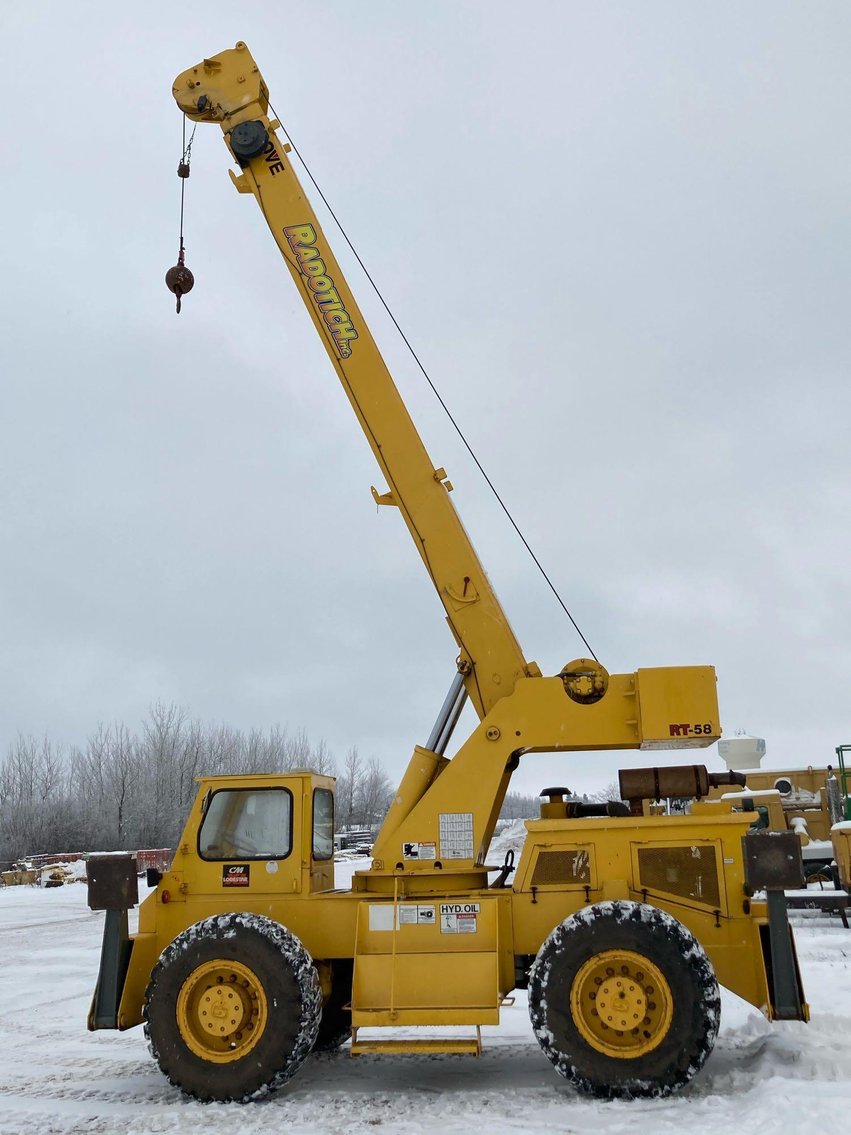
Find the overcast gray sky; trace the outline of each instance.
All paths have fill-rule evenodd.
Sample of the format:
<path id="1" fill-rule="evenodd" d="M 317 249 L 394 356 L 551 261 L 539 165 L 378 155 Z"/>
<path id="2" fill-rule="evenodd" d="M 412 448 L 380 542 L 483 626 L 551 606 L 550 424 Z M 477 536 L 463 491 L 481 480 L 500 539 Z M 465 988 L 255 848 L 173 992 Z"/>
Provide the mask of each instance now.
<path id="1" fill-rule="evenodd" d="M 176 73 L 244 38 L 257 59 L 276 107 L 484 463 L 604 664 L 614 673 L 662 664 L 715 664 L 724 726 L 765 736 L 771 763 L 824 763 L 851 734 L 848 250 L 851 8 L 846 2 L 388 2 L 207 4 L 5 4 L 0 52 L 9 114 L 0 160 L 3 174 L 2 309 L 2 667 L 0 752 L 19 731 L 77 744 L 101 721 L 139 722 L 154 699 L 178 702 L 193 716 L 246 728 L 279 723 L 380 758 L 395 777 L 427 734 L 452 675 L 454 646 L 414 548 L 395 510 L 376 510 L 368 490 L 378 471 L 254 201 L 233 192 L 219 128 L 198 127 L 187 194 L 186 245 L 197 284 L 178 319 L 162 279 L 177 253 L 181 121 L 170 92 Z M 584 652 L 360 278 L 350 280 L 436 463 L 448 468 L 459 509 L 526 650 L 549 673 Z M 618 755 L 525 759 L 514 786 L 531 792 L 553 778 L 586 789 L 612 781 Z"/>

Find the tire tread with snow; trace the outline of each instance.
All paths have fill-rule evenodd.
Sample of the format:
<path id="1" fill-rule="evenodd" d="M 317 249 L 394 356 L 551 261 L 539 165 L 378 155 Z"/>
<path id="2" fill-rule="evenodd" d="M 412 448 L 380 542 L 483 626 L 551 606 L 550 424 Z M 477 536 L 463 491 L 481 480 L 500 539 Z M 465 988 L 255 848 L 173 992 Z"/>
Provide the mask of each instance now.
<path id="1" fill-rule="evenodd" d="M 529 1007 L 533 1028 L 541 1048 L 559 1072 L 581 1091 L 603 1098 L 658 1097 L 667 1095 L 686 1084 L 698 1072 L 713 1048 L 720 1021 L 720 993 L 712 964 L 698 941 L 679 920 L 652 905 L 626 901 L 609 901 L 591 905 L 569 917 L 554 929 L 541 947 L 529 975 Z M 641 955 L 659 969 L 670 988 L 673 1004 L 670 1024 L 654 1049 L 628 1058 L 608 1055 L 590 1044 L 572 1017 L 570 1001 L 574 979 L 590 959 L 611 949 Z"/>
<path id="2" fill-rule="evenodd" d="M 276 1090 L 296 1073 L 312 1050 L 319 1031 L 322 997 L 318 976 L 312 958 L 298 938 L 279 923 L 264 917 L 241 912 L 211 917 L 187 928 L 164 950 L 152 972 L 143 1009 L 144 1030 L 151 1053 L 170 1083 L 201 1101 L 246 1101 Z M 188 1047 L 178 1025 L 176 1008 L 181 989 L 197 968 L 220 959 L 247 965 L 262 986 L 268 1008 L 267 1023 L 255 1046 L 242 1058 L 221 1063 L 201 1058 Z"/>

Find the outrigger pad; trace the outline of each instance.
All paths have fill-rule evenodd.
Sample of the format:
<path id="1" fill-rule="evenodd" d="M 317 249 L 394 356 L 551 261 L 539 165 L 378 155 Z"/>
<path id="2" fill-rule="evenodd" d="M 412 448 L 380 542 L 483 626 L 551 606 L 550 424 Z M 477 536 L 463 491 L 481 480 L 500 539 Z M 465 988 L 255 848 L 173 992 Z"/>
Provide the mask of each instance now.
<path id="1" fill-rule="evenodd" d="M 86 871 L 88 883 L 88 904 L 91 910 L 126 910 L 138 904 L 138 882 L 135 856 L 128 855 L 114 855 L 92 856 L 87 860 Z"/>
<path id="2" fill-rule="evenodd" d="M 803 885 L 802 857 L 800 840 L 794 832 L 755 831 L 744 836 L 742 842 L 746 882 L 751 893 L 766 889 L 796 889 Z"/>

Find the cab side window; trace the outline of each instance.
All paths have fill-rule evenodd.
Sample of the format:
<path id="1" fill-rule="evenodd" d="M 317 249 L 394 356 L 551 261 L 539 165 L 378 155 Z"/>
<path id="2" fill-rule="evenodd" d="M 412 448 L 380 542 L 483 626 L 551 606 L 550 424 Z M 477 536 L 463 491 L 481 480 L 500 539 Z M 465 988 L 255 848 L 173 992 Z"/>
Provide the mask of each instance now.
<path id="1" fill-rule="evenodd" d="M 334 831 L 334 795 L 329 789 L 318 788 L 314 790 L 313 805 L 313 858 L 317 860 L 327 860 L 333 857 L 334 847 L 333 843 Z"/>

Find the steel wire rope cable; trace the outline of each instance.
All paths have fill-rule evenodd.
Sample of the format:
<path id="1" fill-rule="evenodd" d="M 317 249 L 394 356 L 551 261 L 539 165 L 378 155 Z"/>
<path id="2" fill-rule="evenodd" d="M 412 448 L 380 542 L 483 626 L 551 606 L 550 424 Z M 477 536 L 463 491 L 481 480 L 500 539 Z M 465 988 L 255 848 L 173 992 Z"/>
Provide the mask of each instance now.
<path id="1" fill-rule="evenodd" d="M 165 279 L 166 286 L 176 296 L 176 313 L 180 314 L 182 296 L 191 291 L 194 285 L 194 276 L 185 264 L 184 224 L 185 202 L 185 185 L 190 173 L 191 150 L 197 126 L 196 122 L 187 145 L 186 138 L 186 117 L 184 113 L 182 123 L 182 155 L 176 171 L 181 183 L 179 221 L 179 248 L 177 262 L 166 274 Z"/>
<path id="2" fill-rule="evenodd" d="M 184 113 L 183 117 L 182 156 L 180 166 L 188 168 L 191 162 L 191 151 L 198 122 L 195 122 L 188 144 L 186 140 L 186 117 Z M 179 248 L 180 252 L 184 252 L 184 209 L 185 187 L 188 176 L 181 175 L 180 220 Z"/>
<path id="3" fill-rule="evenodd" d="M 294 141 L 290 132 L 281 120 L 270 102 L 269 106 L 275 119 L 279 122 L 292 148 L 364 274 L 452 425 L 495 498 L 565 614 L 594 660 L 600 662 L 582 631 L 494 485 L 435 385 L 411 343 L 399 323 L 314 176 Z"/>

